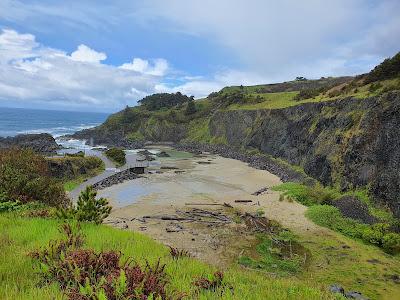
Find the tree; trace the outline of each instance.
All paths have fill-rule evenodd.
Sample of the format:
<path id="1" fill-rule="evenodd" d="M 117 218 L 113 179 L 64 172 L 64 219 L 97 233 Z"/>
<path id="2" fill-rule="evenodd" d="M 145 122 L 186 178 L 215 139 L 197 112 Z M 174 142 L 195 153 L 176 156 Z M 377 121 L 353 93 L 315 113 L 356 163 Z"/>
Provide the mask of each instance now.
<path id="1" fill-rule="evenodd" d="M 146 97 L 140 100 L 139 102 L 142 106 L 148 110 L 154 111 L 155 110 L 159 110 L 163 108 L 169 108 L 186 103 L 186 102 L 190 101 L 190 97 L 186 96 L 179 92 L 178 92 L 174 94 L 162 93 L 154 94 Z"/>
<path id="2" fill-rule="evenodd" d="M 112 207 L 107 204 L 109 204 L 107 199 L 103 198 L 96 199 L 97 193 L 92 186 L 87 186 L 85 190 L 81 192 L 78 199 L 76 207 L 72 206 L 66 209 L 59 209 L 57 213 L 58 217 L 66 219 L 75 219 L 79 221 L 93 222 L 97 224 L 101 224 L 104 219 L 110 214 Z"/>
<path id="3" fill-rule="evenodd" d="M 91 186 L 87 186 L 85 190 L 81 192 L 77 202 L 76 215 L 76 219 L 79 221 L 86 221 L 93 222 L 99 225 L 110 213 L 112 208 L 108 204 L 108 199 L 102 198 L 96 199 L 97 193 Z"/>
<path id="4" fill-rule="evenodd" d="M 191 99 L 187 104 L 185 112 L 186 115 L 190 115 L 195 113 L 196 111 L 196 109 L 194 101 Z"/>

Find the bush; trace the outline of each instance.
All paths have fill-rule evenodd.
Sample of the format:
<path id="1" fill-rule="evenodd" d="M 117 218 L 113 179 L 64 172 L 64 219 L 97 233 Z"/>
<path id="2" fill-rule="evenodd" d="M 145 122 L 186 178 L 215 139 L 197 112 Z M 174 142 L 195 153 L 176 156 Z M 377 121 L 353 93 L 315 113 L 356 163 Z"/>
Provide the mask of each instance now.
<path id="1" fill-rule="evenodd" d="M 195 113 L 196 112 L 196 108 L 195 104 L 193 100 L 190 100 L 187 104 L 185 112 L 186 115 L 191 115 Z"/>
<path id="2" fill-rule="evenodd" d="M 105 151 L 105 155 L 110 159 L 115 162 L 119 165 L 121 166 L 125 164 L 126 162 L 126 155 L 124 151 L 122 149 L 118 148 L 112 148 Z"/>
<path id="3" fill-rule="evenodd" d="M 339 196 L 339 193 L 333 189 L 317 184 L 311 187 L 298 183 L 287 182 L 273 188 L 273 190 L 282 191 L 284 196 L 287 196 L 287 198 L 291 198 L 304 205 L 309 206 L 316 204 L 328 204 L 330 203 Z"/>
<path id="4" fill-rule="evenodd" d="M 65 207 L 69 204 L 69 200 L 66 196 L 62 185 L 50 176 L 47 163 L 44 157 L 35 153 L 31 150 L 27 149 L 20 149 L 14 148 L 12 149 L 0 150 L 0 201 L 10 201 L 15 202 L 19 201 L 23 204 L 36 201 L 39 201 L 51 206 L 56 206 Z"/>
<path id="5" fill-rule="evenodd" d="M 400 75 L 400 52 L 391 58 L 386 59 L 380 64 L 367 74 L 365 79 L 366 83 L 374 82 L 375 81 L 387 79 L 394 78 Z"/>
<path id="6" fill-rule="evenodd" d="M 103 198 L 96 199 L 97 192 L 90 186 L 87 186 L 85 190 L 81 192 L 81 193 L 78 199 L 76 209 L 75 207 L 71 207 L 67 209 L 60 209 L 58 215 L 60 218 L 71 219 L 75 219 L 81 221 L 93 222 L 97 224 L 101 224 L 104 219 L 110 214 L 112 208 L 108 204 L 107 199 Z"/>
<path id="7" fill-rule="evenodd" d="M 60 230 L 65 234 L 65 239 L 50 242 L 48 247 L 34 251 L 30 255 L 37 263 L 36 267 L 45 284 L 56 282 L 67 295 L 69 299 L 79 299 L 83 300 L 98 299 L 172 299 L 172 294 L 167 293 L 166 286 L 168 282 L 165 267 L 159 261 L 152 267 L 147 262 L 145 268 L 136 263 L 132 263 L 132 259 L 128 258 L 125 262 L 121 262 L 121 253 L 114 251 L 104 251 L 97 253 L 92 249 L 82 249 L 84 238 L 80 231 L 80 226 L 74 227 L 65 223 Z"/>
<path id="8" fill-rule="evenodd" d="M 373 83 L 370 85 L 368 90 L 372 93 L 377 91 L 378 89 L 382 88 L 382 84 L 378 82 L 379 83 Z"/>
<path id="9" fill-rule="evenodd" d="M 316 89 L 303 89 L 305 90 L 301 90 L 294 98 L 294 100 L 299 101 L 305 99 L 313 98 L 319 95 L 324 90 Z"/>
<path id="10" fill-rule="evenodd" d="M 400 253 L 400 235 L 395 233 L 389 233 L 385 234 L 382 240 L 382 246 L 385 251 L 393 254 L 398 253 Z"/>

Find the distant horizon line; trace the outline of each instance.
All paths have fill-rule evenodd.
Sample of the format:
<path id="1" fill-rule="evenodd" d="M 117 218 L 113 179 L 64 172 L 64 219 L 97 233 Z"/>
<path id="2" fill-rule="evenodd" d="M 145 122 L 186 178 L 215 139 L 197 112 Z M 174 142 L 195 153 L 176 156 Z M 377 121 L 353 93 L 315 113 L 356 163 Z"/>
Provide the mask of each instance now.
<path id="1" fill-rule="evenodd" d="M 81 110 L 68 110 L 66 109 L 64 110 L 60 108 L 54 108 L 56 109 L 48 108 L 40 108 L 22 107 L 3 106 L 0 106 L 0 109 L 16 109 L 27 110 L 46 111 L 65 112 L 85 113 L 100 114 L 109 114 L 107 115 L 114 113 L 114 112 L 93 111 Z M 119 109 L 122 110 L 123 108 Z"/>

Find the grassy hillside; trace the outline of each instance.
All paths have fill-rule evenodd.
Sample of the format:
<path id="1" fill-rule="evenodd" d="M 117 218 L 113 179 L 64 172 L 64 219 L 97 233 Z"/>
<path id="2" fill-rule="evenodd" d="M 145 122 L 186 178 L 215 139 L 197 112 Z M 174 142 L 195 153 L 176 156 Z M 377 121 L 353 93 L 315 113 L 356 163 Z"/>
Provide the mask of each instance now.
<path id="1" fill-rule="evenodd" d="M 165 265 L 168 276 L 167 289 L 181 291 L 187 295 L 186 299 L 275 299 L 334 299 L 331 295 L 322 290 L 312 282 L 301 282 L 295 279 L 276 279 L 268 277 L 264 274 L 247 270 L 234 266 L 225 272 L 225 279 L 233 288 L 233 292 L 228 288 L 219 296 L 220 291 L 215 292 L 204 290 L 198 291 L 193 283 L 196 278 L 203 276 L 210 276 L 217 269 L 192 258 L 171 259 L 168 248 L 159 244 L 139 233 L 117 230 L 104 225 L 83 224 L 83 232 L 86 237 L 84 248 L 92 248 L 98 251 L 115 249 L 122 252 L 125 258 L 131 257 L 142 265 L 147 261 L 152 265 L 160 258 Z M 10 213 L 0 214 L 0 299 L 66 299 L 56 285 L 39 285 L 40 277 L 33 270 L 33 261 L 27 254 L 39 247 L 45 247 L 49 240 L 59 238 L 58 226 L 62 223 L 58 220 L 18 216 Z"/>

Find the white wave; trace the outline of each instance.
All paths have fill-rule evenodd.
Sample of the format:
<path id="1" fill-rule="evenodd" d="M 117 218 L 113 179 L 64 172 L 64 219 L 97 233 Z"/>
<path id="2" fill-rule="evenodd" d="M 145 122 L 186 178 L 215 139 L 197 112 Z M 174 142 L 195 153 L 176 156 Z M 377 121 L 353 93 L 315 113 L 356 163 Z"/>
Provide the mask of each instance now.
<path id="1" fill-rule="evenodd" d="M 69 127 L 62 126 L 62 127 L 43 128 L 26 130 L 17 131 L 17 134 L 30 134 L 47 133 L 51 134 L 54 138 L 57 138 L 61 136 L 74 133 L 74 132 L 86 129 L 92 128 L 100 124 L 79 124 L 81 125 L 77 125 Z"/>

